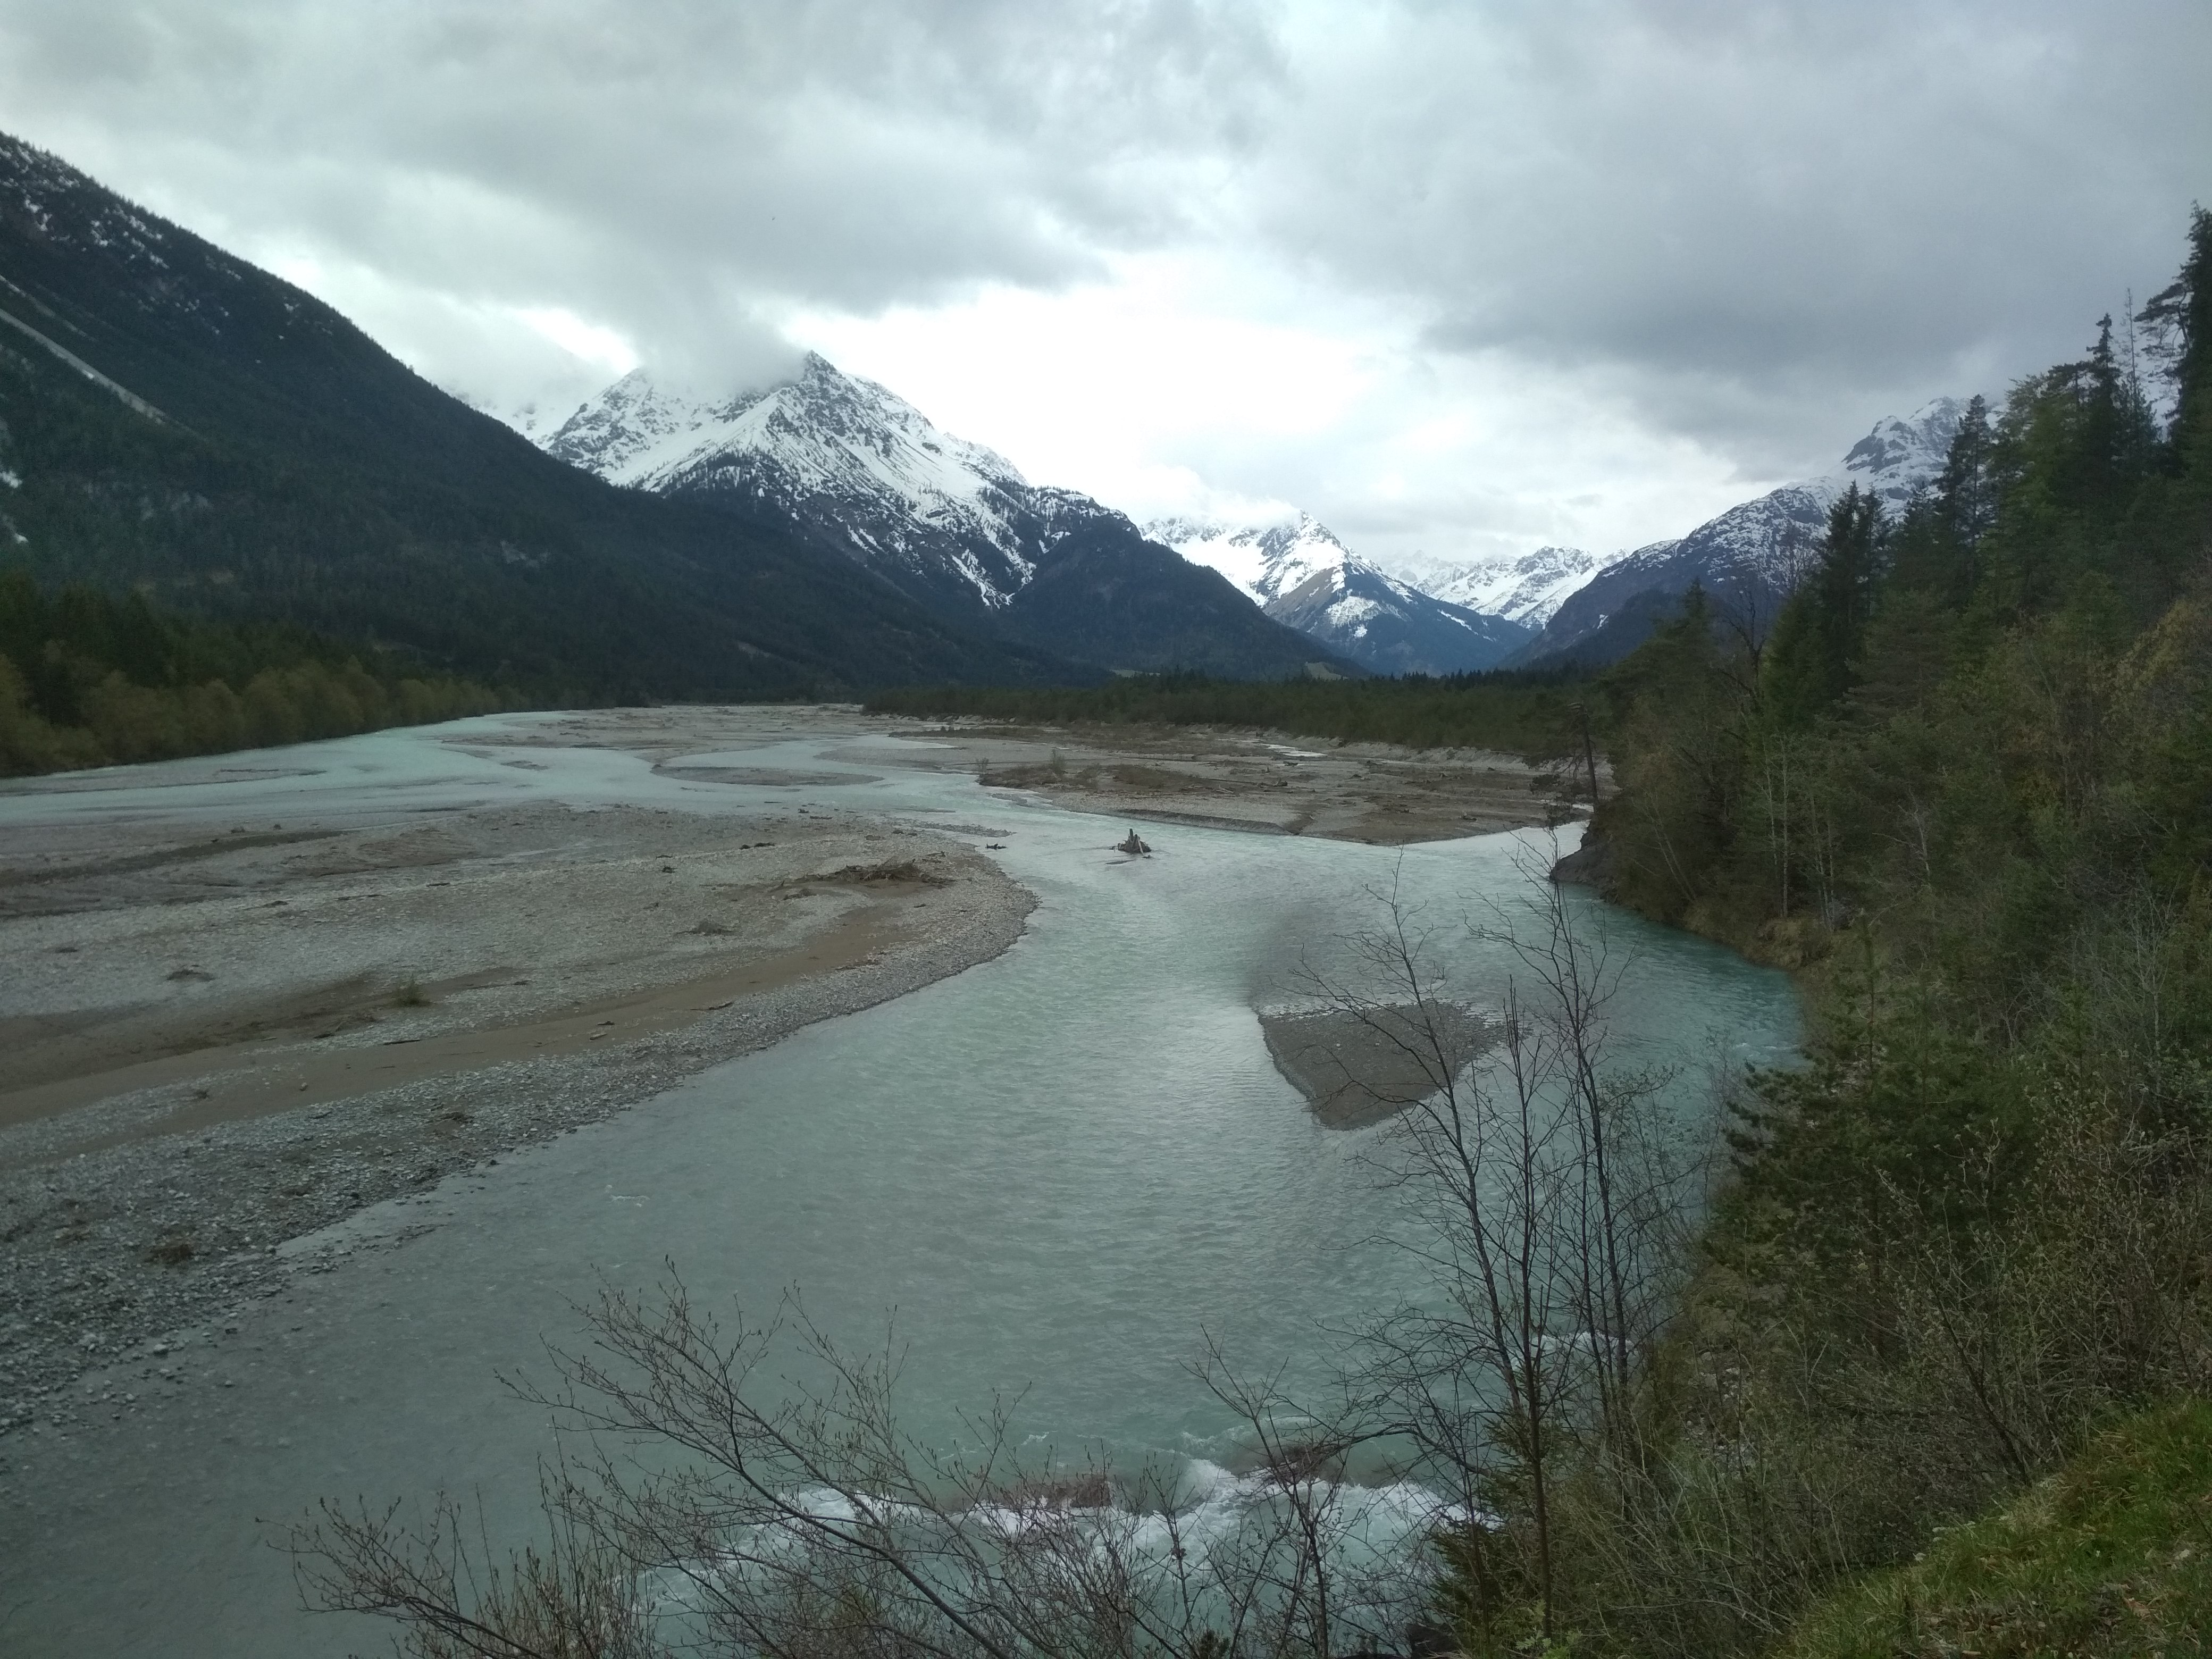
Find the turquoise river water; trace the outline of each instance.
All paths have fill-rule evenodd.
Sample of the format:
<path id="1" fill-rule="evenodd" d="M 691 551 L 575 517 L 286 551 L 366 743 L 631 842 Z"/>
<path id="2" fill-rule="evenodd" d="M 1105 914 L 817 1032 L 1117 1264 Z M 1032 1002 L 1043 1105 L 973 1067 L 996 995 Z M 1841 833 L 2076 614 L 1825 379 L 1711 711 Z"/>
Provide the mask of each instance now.
<path id="1" fill-rule="evenodd" d="M 0 1567 L 0 1651 L 288 1656 L 380 1645 L 371 1628 L 301 1614 L 266 1522 L 295 1517 L 319 1497 L 418 1498 L 441 1487 L 481 1498 L 496 1522 L 526 1512 L 547 1425 L 498 1386 L 503 1370 L 550 1377 L 544 1344 L 577 1340 L 576 1304 L 602 1282 L 646 1285 L 672 1258 L 697 1296 L 765 1310 L 793 1284 L 823 1328 L 855 1345 L 879 1340 L 890 1310 L 908 1351 L 902 1407 L 923 1438 L 957 1438 L 957 1413 L 1021 1388 L 1020 1428 L 1066 1445 L 1206 1462 L 1227 1458 L 1231 1421 L 1190 1372 L 1202 1330 L 1243 1363 L 1318 1390 L 1331 1363 L 1321 1327 L 1349 1323 L 1416 1288 L 1410 1262 L 1381 1239 L 1393 1212 L 1365 1159 L 1378 1130 L 1325 1131 L 1268 1060 L 1255 1009 L 1294 1002 L 1298 963 L 1343 969 L 1343 938 L 1376 922 L 1383 887 L 1425 907 L 1458 985 L 1479 1000 L 1502 987 L 1505 962 L 1449 924 L 1487 902 L 1515 903 L 1549 842 L 1534 831 L 1394 849 L 1158 825 L 1152 860 L 1118 863 L 1105 849 L 1122 826 L 901 763 L 911 738 L 799 739 L 682 763 L 862 773 L 876 781 L 815 790 L 680 783 L 614 750 L 533 749 L 539 773 L 468 755 L 449 738 L 538 718 L 520 716 L 283 750 L 304 775 L 165 787 L 158 767 L 137 787 L 0 798 L 0 832 L 10 820 L 141 811 L 369 823 L 441 805 L 527 799 L 660 805 L 708 813 L 780 802 L 996 830 L 1002 867 L 1041 898 L 1023 939 L 1002 957 L 875 1009 L 811 1026 L 765 1051 L 709 1070 L 645 1106 L 447 1184 L 434 1227 L 398 1249 L 361 1251 L 248 1316 L 267 1359 L 171 1438 L 81 1467 L 42 1451 L 16 1471 L 10 1505 L 42 1512 L 22 1553 Z M 1713 1070 L 1786 1058 L 1798 1037 L 1796 1001 L 1782 976 L 1576 896 L 1627 965 L 1613 1023 L 1622 1057 L 1676 1063 L 1684 1121 L 1707 1121 Z"/>

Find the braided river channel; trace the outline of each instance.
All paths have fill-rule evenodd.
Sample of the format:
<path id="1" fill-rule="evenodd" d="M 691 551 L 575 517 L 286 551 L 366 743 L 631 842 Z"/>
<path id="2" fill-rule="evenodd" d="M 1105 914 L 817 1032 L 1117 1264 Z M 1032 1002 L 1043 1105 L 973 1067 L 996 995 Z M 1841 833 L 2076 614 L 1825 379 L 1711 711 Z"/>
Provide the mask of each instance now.
<path id="1" fill-rule="evenodd" d="M 1522 902 L 1559 846 L 1534 830 L 1393 848 L 1164 823 L 1145 827 L 1154 855 L 1126 861 L 1109 849 L 1127 826 L 917 766 L 927 738 L 810 738 L 681 759 L 685 767 L 769 769 L 812 783 L 684 782 L 615 750 L 537 747 L 528 773 L 468 755 L 445 729 L 380 733 L 299 749 L 313 775 L 158 787 L 82 794 L 83 811 L 240 814 L 420 812 L 498 800 L 879 815 L 981 845 L 1040 900 L 1019 942 L 993 961 L 701 1073 L 642 1106 L 446 1182 L 404 1241 L 353 1250 L 245 1316 L 287 1334 L 298 1364 L 241 1378 L 201 1431 L 136 1454 L 132 1471 L 98 1493 L 14 1495 L 57 1515 L 47 1538 L 9 1567 L 0 1650 L 118 1654 L 293 1656 L 381 1647 L 371 1626 L 301 1613 L 272 1528 L 326 1497 L 383 1503 L 451 1491 L 519 1536 L 534 1516 L 538 1462 L 554 1448 L 546 1419 L 501 1387 L 502 1374 L 555 1380 L 547 1347 L 585 1341 L 578 1307 L 605 1285 L 650 1287 L 672 1262 L 699 1303 L 767 1314 L 790 1285 L 829 1335 L 860 1349 L 880 1342 L 895 1310 L 902 1420 L 930 1444 L 958 1443 L 969 1417 L 1016 1395 L 1016 1436 L 1085 1454 L 1234 1468 L 1237 1425 L 1193 1372 L 1203 1338 L 1292 1391 L 1325 1392 L 1338 1361 L 1330 1334 L 1420 1291 L 1371 1161 L 1383 1128 L 1327 1129 L 1269 1060 L 1258 1012 L 1298 1005 L 1300 965 L 1352 975 L 1352 937 L 1381 921 L 1382 892 L 1417 908 L 1455 989 L 1477 1005 L 1498 1003 L 1510 962 L 1461 923 Z M 1687 1143 L 1714 1136 L 1717 1077 L 1794 1054 L 1799 1013 L 1787 980 L 1697 939 L 1654 927 L 1576 890 L 1569 902 L 1623 967 L 1610 1023 L 1620 1061 L 1674 1068 L 1670 1107 Z M 537 716 L 505 716 L 466 729 L 526 728 Z"/>

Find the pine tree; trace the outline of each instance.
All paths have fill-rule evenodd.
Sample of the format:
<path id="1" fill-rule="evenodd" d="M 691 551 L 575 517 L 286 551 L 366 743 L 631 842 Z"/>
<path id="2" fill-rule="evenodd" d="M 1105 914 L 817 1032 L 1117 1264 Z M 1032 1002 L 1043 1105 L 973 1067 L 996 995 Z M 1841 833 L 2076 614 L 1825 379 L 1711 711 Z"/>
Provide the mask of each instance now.
<path id="1" fill-rule="evenodd" d="M 1968 549 L 1990 529 L 1995 516 L 1996 494 L 1990 471 L 1994 442 L 1986 399 L 1978 393 L 1971 398 L 1948 452 L 1945 466 L 1936 483 L 1936 501 L 1945 528 Z"/>

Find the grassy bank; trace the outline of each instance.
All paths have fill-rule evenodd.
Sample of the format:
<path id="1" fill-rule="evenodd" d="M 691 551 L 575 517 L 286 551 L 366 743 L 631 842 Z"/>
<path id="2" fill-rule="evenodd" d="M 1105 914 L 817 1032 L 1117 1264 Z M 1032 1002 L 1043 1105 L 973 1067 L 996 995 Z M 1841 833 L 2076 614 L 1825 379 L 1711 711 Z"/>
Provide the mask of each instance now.
<path id="1" fill-rule="evenodd" d="M 2100 1433 L 2063 1468 L 1990 1517 L 1942 1533 L 1911 1565 L 1884 1572 L 1822 1604 L 1804 1620 L 1784 1650 L 1789 1659 L 1893 1659 L 1893 1656 L 2093 1654 L 2177 1659 L 2212 1650 L 2212 1406 L 2195 1400 L 2148 1412 Z"/>

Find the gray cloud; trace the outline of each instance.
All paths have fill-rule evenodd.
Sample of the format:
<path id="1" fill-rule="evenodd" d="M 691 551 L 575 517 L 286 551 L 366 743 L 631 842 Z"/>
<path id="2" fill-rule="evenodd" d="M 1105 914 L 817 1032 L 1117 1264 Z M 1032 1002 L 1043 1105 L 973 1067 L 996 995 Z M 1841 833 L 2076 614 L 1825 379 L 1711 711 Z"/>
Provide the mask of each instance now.
<path id="1" fill-rule="evenodd" d="M 763 377 L 789 360 L 775 319 L 799 307 L 860 313 L 946 301 L 991 283 L 1049 290 L 1105 275 L 1117 254 L 1195 247 L 1304 272 L 1319 318 L 1336 302 L 1402 306 L 1438 354 L 1502 353 L 1596 377 L 1660 429 L 1722 445 L 1751 476 L 1829 462 L 1839 435 L 1939 391 L 1991 388 L 2081 344 L 2097 313 L 2171 273 L 2189 200 L 2212 193 L 2212 12 L 2197 1 L 1719 3 L 1717 0 L 1556 0 L 1556 3 L 1242 4 L 1192 0 L 823 0 L 791 6 L 602 0 L 404 0 L 372 6 L 307 0 L 0 0 L 0 93 L 11 125 L 220 239 L 368 272 L 395 294 L 389 323 L 441 379 L 516 380 L 533 345 L 510 326 L 470 342 L 471 307 L 557 306 L 622 330 L 650 357 L 710 380 Z"/>
<path id="2" fill-rule="evenodd" d="M 1729 440 L 1753 462 L 1802 462 L 1838 405 L 1866 418 L 1938 391 L 2000 383 L 2085 343 L 2096 314 L 2172 270 L 2190 200 L 2212 189 L 2212 107 L 2202 76 L 2212 57 L 2212 11 L 2195 3 L 1698 4 L 1565 0 L 1545 7 L 1402 10 L 1331 54 L 1325 87 L 1255 198 L 1257 223 L 1350 283 L 1398 287 L 1431 308 L 1431 337 L 1443 349 L 1504 348 L 1567 363 L 1610 365 L 1667 425 Z"/>

